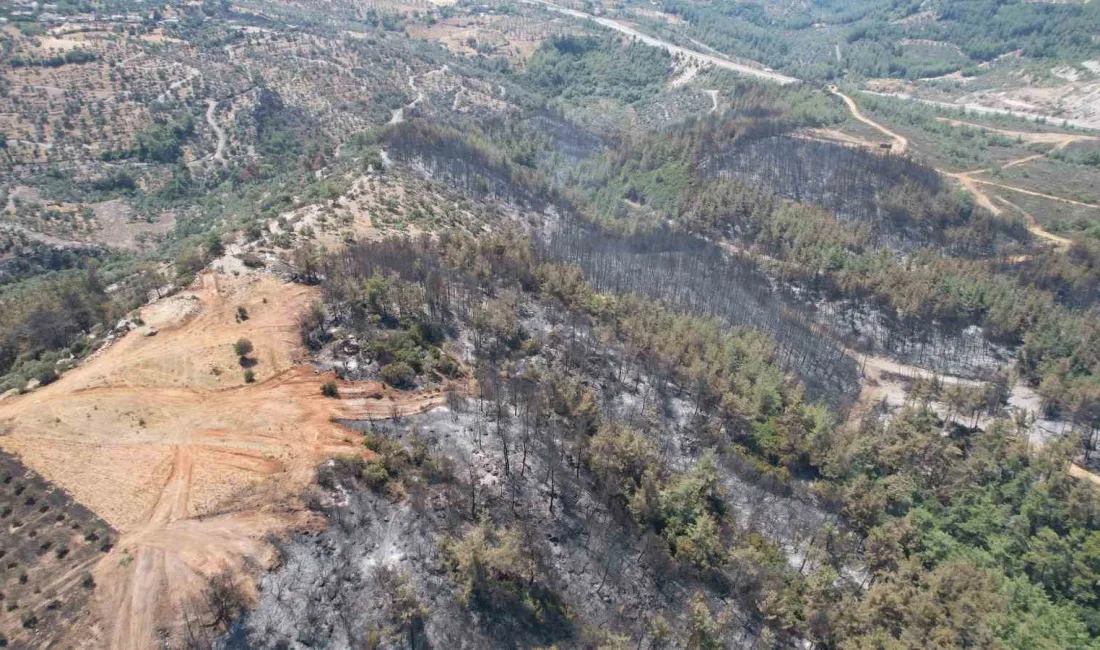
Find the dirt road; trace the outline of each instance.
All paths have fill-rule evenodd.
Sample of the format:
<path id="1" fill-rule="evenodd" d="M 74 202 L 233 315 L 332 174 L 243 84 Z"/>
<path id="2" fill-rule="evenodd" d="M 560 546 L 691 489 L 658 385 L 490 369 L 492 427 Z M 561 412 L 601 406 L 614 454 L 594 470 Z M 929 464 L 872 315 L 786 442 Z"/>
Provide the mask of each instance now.
<path id="1" fill-rule="evenodd" d="M 906 399 L 906 383 L 914 379 L 933 380 L 938 381 L 945 385 L 961 385 L 969 387 L 981 386 L 983 382 L 933 372 L 921 367 L 901 363 L 885 357 L 864 354 L 848 348 L 844 348 L 845 352 L 857 362 L 863 374 L 860 394 L 849 413 L 848 423 L 856 424 L 877 406 L 884 401 L 895 407 L 905 403 Z"/>
<path id="2" fill-rule="evenodd" d="M 834 86 L 830 86 L 829 91 L 842 99 L 848 108 L 853 118 L 868 125 L 884 134 L 892 140 L 892 153 L 903 154 L 908 148 L 909 143 L 906 138 L 889 129 L 881 124 L 874 121 L 862 114 L 855 102 L 848 96 L 842 93 Z"/>
<path id="3" fill-rule="evenodd" d="M 264 567 L 273 557 L 265 536 L 311 522 L 296 497 L 311 481 L 318 462 L 335 454 L 369 454 L 336 420 L 382 418 L 428 410 L 446 401 L 442 390 L 404 393 L 371 383 L 341 386 L 342 399 L 325 399 L 319 386 L 332 377 L 296 363 L 300 356 L 297 317 L 318 297 L 315 288 L 286 284 L 268 275 L 235 276 L 206 273 L 194 289 L 150 305 L 141 312 L 146 324 L 49 386 L 0 403 L 1 446 L 99 514 L 122 533 L 120 541 L 95 569 L 97 603 L 88 620 L 74 624 L 72 646 L 139 650 L 156 646 L 160 629 L 179 639 L 183 615 L 202 616 L 196 602 L 208 576 L 226 566 L 246 577 L 249 567 Z M 256 381 L 247 384 L 232 345 L 239 338 L 248 338 L 256 349 L 251 356 Z M 249 318 L 240 322 L 236 317 L 238 305 L 246 308 Z"/>
<path id="4" fill-rule="evenodd" d="M 396 109 L 392 112 L 390 121 L 387 124 L 398 124 L 404 121 L 404 110 L 414 110 L 418 104 L 424 100 L 425 96 L 422 90 L 418 88 L 415 82 L 416 76 L 426 77 L 429 75 L 446 73 L 448 69 L 448 65 L 443 65 L 441 68 L 424 73 L 420 75 L 414 75 L 410 74 L 408 78 L 408 83 L 411 89 L 415 94 L 415 98 L 406 106 Z"/>
<path id="5" fill-rule="evenodd" d="M 1004 189 L 1019 193 L 1025 194 L 1042 198 L 1053 201 L 1084 207 L 1095 209 L 1100 209 L 1100 205 L 1078 201 L 1025 189 L 1018 187 L 981 179 L 973 179 L 974 182 Z"/>
<path id="6" fill-rule="evenodd" d="M 904 403 L 907 394 L 904 382 L 893 379 L 889 375 L 899 375 L 910 378 L 936 379 L 946 384 L 957 384 L 975 387 L 983 383 L 947 375 L 938 375 L 922 368 L 899 363 L 887 358 L 863 355 L 853 350 L 845 349 L 863 368 L 863 378 L 861 392 L 849 414 L 849 424 L 857 423 L 878 404 L 885 401 L 896 406 Z M 978 204 L 997 215 L 1002 211 L 977 185 L 983 184 L 1089 207 L 1099 207 L 1001 184 L 973 178 L 972 175 L 988 172 L 989 168 L 966 172 L 950 172 L 938 170 L 941 174 L 957 180 L 974 196 Z M 1032 233 L 1061 247 L 1068 247 L 1073 241 L 1041 229 L 1033 216 L 1005 200 L 1000 199 L 1023 214 Z M 889 136 L 902 139 L 906 148 L 908 141 L 863 115 L 850 98 L 831 88 L 832 92 L 841 96 L 856 119 L 869 125 Z M 1038 136 L 1043 142 L 1055 144 L 1055 148 L 1063 148 L 1072 142 L 1093 137 L 1070 134 L 1028 134 Z M 1069 475 L 1100 484 L 1100 476 L 1071 462 L 1068 468 Z M 1005 163 L 1004 168 L 1020 165 L 1047 155 L 1038 153 Z M 1006 132 L 1015 135 L 1025 132 Z M 1028 257 L 1019 256 L 1018 262 Z"/>
<path id="7" fill-rule="evenodd" d="M 1007 137 L 1016 138 L 1028 144 L 1052 144 L 1056 150 L 1064 149 L 1070 144 L 1077 142 L 1098 141 L 1100 137 L 1088 135 L 1045 132 L 1027 132 L 996 128 L 941 116 L 935 119 L 957 127 L 966 127 L 981 131 L 986 131 L 1003 135 Z"/>
<path id="8" fill-rule="evenodd" d="M 989 172 L 989 169 L 980 169 L 967 172 L 949 172 L 945 170 L 936 170 L 945 176 L 956 180 L 974 197 L 977 204 L 995 215 L 1000 215 L 1003 211 L 979 185 L 987 185 L 1044 198 L 1050 200 L 1065 202 L 1100 209 L 1100 206 L 1096 206 L 1003 184 L 976 178 L 975 175 Z M 1061 248 L 1067 248 L 1074 242 L 1070 239 L 1043 230 L 1033 215 L 1016 205 L 1001 197 L 997 197 L 999 201 L 1013 208 L 1024 217 L 1027 229 L 1035 236 L 1050 242 Z M 1038 154 L 1011 161 L 1003 166 L 1006 168 L 1020 165 L 1045 156 L 1047 154 Z"/>
<path id="9" fill-rule="evenodd" d="M 712 106 L 709 112 L 711 114 L 717 113 L 719 106 L 718 98 L 719 96 L 719 91 L 716 89 L 712 89 L 703 91 L 711 98 Z"/>
<path id="10" fill-rule="evenodd" d="M 224 156 L 224 151 L 227 141 L 227 137 L 225 131 L 217 122 L 214 116 L 218 102 L 212 99 L 207 99 L 206 121 L 215 133 L 217 138 L 217 144 L 216 149 L 213 155 L 214 160 L 223 166 L 227 166 L 227 162 Z"/>
<path id="11" fill-rule="evenodd" d="M 945 386 L 958 385 L 973 388 L 981 387 L 985 382 L 935 373 L 922 368 L 899 363 L 888 358 L 864 355 L 853 350 L 844 350 L 861 365 L 863 372 L 861 391 L 849 414 L 847 422 L 849 426 L 857 426 L 864 417 L 884 402 L 891 408 L 899 408 L 908 402 L 908 382 L 916 378 L 928 380 L 935 379 Z M 1070 476 L 1100 485 L 1100 476 L 1077 464 L 1070 462 L 1066 471 Z M 1033 416 L 1037 415 L 1032 408 L 1026 408 L 1016 401 L 1016 392 L 1025 386 L 1017 384 L 1009 401 L 1009 410 L 1028 411 Z M 1036 448 L 1042 447 L 1043 436 L 1028 436 Z M 988 426 L 980 423 L 980 427 Z"/>
<path id="12" fill-rule="evenodd" d="M 1008 115 L 1018 117 L 1037 122 L 1045 122 L 1053 125 L 1064 124 L 1078 128 L 1095 129 L 1095 125 L 1079 120 L 1061 118 L 1056 116 L 1024 112 L 990 107 L 974 103 L 958 104 L 923 99 L 904 93 L 890 93 L 865 90 L 866 94 L 905 100 L 957 111 L 963 110 L 978 114 L 995 115 Z"/>
<path id="13" fill-rule="evenodd" d="M 1052 200 L 1100 210 L 1100 206 L 1037 192 L 974 177 L 979 174 L 991 172 L 990 167 L 964 172 L 953 172 L 941 169 L 935 170 L 941 174 L 957 181 L 974 197 L 977 204 L 997 216 L 1003 212 L 978 185 L 986 185 Z M 1074 142 L 1099 139 L 1094 136 L 1051 133 L 1033 133 L 995 129 L 986 129 L 1019 138 L 1030 142 L 1054 144 L 1054 149 L 1061 149 Z M 896 144 L 894 150 L 903 151 L 908 147 L 908 140 L 862 114 L 851 98 L 830 87 L 830 91 L 842 98 L 854 118 L 893 138 Z M 1064 248 L 1072 244 L 1072 240 L 1048 232 L 1042 229 L 1034 217 L 1013 204 L 1001 199 L 1024 215 L 1028 230 L 1034 235 Z M 1001 168 L 1009 168 L 1025 164 L 1046 157 L 1046 153 L 1028 155 L 1005 163 Z M 957 126 L 963 125 L 978 128 L 986 128 L 957 120 L 937 118 Z"/>
<path id="14" fill-rule="evenodd" d="M 722 57 L 693 50 L 647 35 L 626 24 L 613 19 L 597 16 L 580 11 L 566 8 L 544 0 L 521 0 L 527 4 L 544 7 L 550 10 L 584 20 L 590 20 L 602 26 L 619 32 L 650 46 L 663 48 L 671 54 L 695 60 L 700 63 L 707 64 L 784 85 L 801 82 L 801 80 L 769 70 L 741 64 Z"/>

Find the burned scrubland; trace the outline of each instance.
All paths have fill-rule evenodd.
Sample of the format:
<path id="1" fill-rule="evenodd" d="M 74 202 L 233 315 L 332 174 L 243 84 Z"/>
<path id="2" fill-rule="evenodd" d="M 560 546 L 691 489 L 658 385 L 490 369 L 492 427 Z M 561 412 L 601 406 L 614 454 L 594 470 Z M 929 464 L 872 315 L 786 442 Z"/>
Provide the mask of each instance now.
<path id="1" fill-rule="evenodd" d="M 797 374 L 806 386 L 810 399 L 822 398 L 837 412 L 846 412 L 860 389 L 856 363 L 831 339 L 814 331 L 813 312 L 804 309 L 797 297 L 767 277 L 753 260 L 724 252 L 716 245 L 698 237 L 664 230 L 621 237 L 573 222 L 557 230 L 540 250 L 546 259 L 579 266 L 596 290 L 613 294 L 636 293 L 663 301 L 681 312 L 719 318 L 729 326 L 755 328 L 769 333 L 776 343 L 776 361 L 787 371 Z"/>
<path id="2" fill-rule="evenodd" d="M 982 320 L 959 314 L 955 304 L 898 310 L 895 296 L 883 291 L 903 278 L 878 282 L 880 273 L 905 274 L 902 268 L 891 268 L 901 249 L 914 256 L 944 258 L 926 248 L 945 233 L 975 255 L 990 255 L 1015 237 L 1014 225 L 967 211 L 931 170 L 904 159 L 798 140 L 791 142 L 819 146 L 821 155 L 806 174 L 826 174 L 825 185 L 836 184 L 831 156 L 842 158 L 853 179 L 866 175 L 881 179 L 871 192 L 852 195 L 834 188 L 822 195 L 856 215 L 842 219 L 816 205 L 792 203 L 766 189 L 768 182 L 717 178 L 702 171 L 696 183 L 672 188 L 677 155 L 703 160 L 726 131 L 758 170 L 781 137 L 758 135 L 759 126 L 689 126 L 671 140 L 672 154 L 646 141 L 591 154 L 613 164 L 592 169 L 592 178 L 580 179 L 549 164 L 529 166 L 515 162 L 538 160 L 528 147 L 554 147 L 557 132 L 572 133 L 577 127 L 558 119 L 559 128 L 517 150 L 515 142 L 524 141 L 525 127 L 490 126 L 478 138 L 421 122 L 403 124 L 391 133 L 390 155 L 431 179 L 487 200 L 497 200 L 541 219 L 532 226 L 547 258 L 580 265 L 601 290 L 639 293 L 667 301 L 683 312 L 719 316 L 731 325 L 759 327 L 773 335 L 787 369 L 797 372 L 814 398 L 821 397 L 843 413 L 859 389 L 854 364 L 832 338 L 864 352 L 888 355 L 938 371 L 981 377 L 994 373 L 1007 357 L 999 341 L 979 328 Z M 667 215 L 666 222 L 651 219 L 636 228 L 620 222 L 619 209 L 634 199 L 653 217 Z M 602 188 L 592 197 L 574 188 L 599 182 Z M 980 259 L 962 272 L 974 274 Z"/>
<path id="3" fill-rule="evenodd" d="M 721 320 L 677 315 L 652 299 L 599 292 L 578 269 L 540 258 L 536 247 L 514 232 L 475 238 L 458 236 L 360 243 L 328 258 L 323 275 L 324 309 L 303 330 L 333 333 L 322 345 L 338 349 L 359 318 L 370 320 L 376 341 L 436 327 L 439 346 L 472 370 L 478 392 L 450 391 L 444 408 L 418 416 L 346 423 L 371 455 L 331 460 L 318 468 L 318 486 L 306 499 L 331 522 L 326 532 L 293 536 L 283 544 L 283 566 L 262 581 L 259 604 L 242 623 L 251 647 L 368 643 L 399 647 L 650 647 L 753 647 L 811 642 L 836 647 L 890 637 L 919 645 L 937 638 L 958 644 L 1029 638 L 1045 616 L 1059 621 L 1041 634 L 1067 647 L 1087 647 L 1090 595 L 1042 578 L 1040 554 L 1016 565 L 988 552 L 1011 519 L 1012 543 L 1035 547 L 1052 535 L 1084 543 L 1097 534 L 1089 502 L 1090 487 L 1060 472 L 1061 452 L 1032 457 L 1006 421 L 984 432 L 951 425 L 918 404 L 884 423 L 872 417 L 856 428 L 837 426 L 827 407 L 806 403 L 802 387 L 778 365 L 777 344 L 755 329 L 731 329 Z M 912 603 L 888 626 L 892 602 Z M 986 502 L 989 526 L 970 526 Z M 921 618 L 928 610 L 968 615 Z"/>
<path id="4" fill-rule="evenodd" d="M 1022 222 L 997 217 L 959 199 L 954 190 L 936 170 L 902 156 L 878 153 L 863 148 L 816 141 L 778 133 L 764 136 L 755 134 L 736 139 L 733 144 L 705 157 L 699 164 L 704 173 L 720 178 L 735 178 L 752 187 L 796 202 L 819 206 L 835 214 L 838 219 L 867 226 L 869 233 L 868 245 L 908 252 L 932 245 L 962 257 L 989 257 L 1006 244 L 1027 242 L 1029 236 Z M 968 234 L 960 239 L 960 231 Z"/>
<path id="5" fill-rule="evenodd" d="M 365 316 L 394 331 L 434 328 L 446 333 L 444 347 L 475 369 L 478 395 L 450 394 L 446 409 L 408 418 L 344 423 L 360 432 L 373 460 L 336 459 L 319 468 L 319 490 L 309 499 L 331 519 L 328 532 L 291 539 L 284 547 L 284 567 L 263 580 L 260 606 L 246 619 L 252 645 L 308 645 L 319 638 L 354 645 L 368 638 L 406 647 L 486 647 L 585 646 L 638 641 L 679 645 L 696 636 L 736 639 L 747 647 L 760 635 L 788 634 L 766 630 L 761 595 L 815 568 L 804 556 L 822 523 L 837 520 L 834 506 L 798 482 L 788 485 L 778 477 L 812 470 L 794 457 L 780 475 L 753 460 L 744 445 L 756 447 L 749 420 L 789 414 L 808 435 L 827 420 L 824 409 L 802 402 L 801 389 L 772 364 L 774 347 L 751 329 L 722 333 L 719 322 L 677 315 L 644 298 L 604 296 L 593 291 L 575 268 L 537 261 L 529 243 L 513 234 L 482 242 L 444 237 L 440 241 L 361 243 L 331 258 L 324 277 L 326 320 L 309 323 L 314 328 L 340 332 Z M 393 303 L 362 301 L 359 291 L 372 278 L 386 278 Z M 856 539 L 838 529 L 833 544 L 855 547 Z M 725 557 L 734 547 L 750 554 L 732 566 Z"/>
<path id="6" fill-rule="evenodd" d="M 324 9 L 264 0 L 243 11 L 214 3 L 117 21 L 87 16 L 105 31 L 78 37 L 98 58 L 14 71 L 7 159 L 20 180 L 1 189 L 19 228 L 56 238 L 106 219 L 164 219 L 142 246 L 177 224 L 151 264 L 98 275 L 100 259 L 81 253 L 8 266 L 15 281 L 39 267 L 69 272 L 45 285 L 27 284 L 12 302 L 0 361 L 26 363 L 8 388 L 36 390 L 85 356 L 134 305 L 188 283 L 209 264 L 224 274 L 203 276 L 203 300 L 235 334 L 213 346 L 236 369 L 248 326 L 282 346 L 300 335 L 309 359 L 258 356 L 221 394 L 186 393 L 205 413 L 233 419 L 199 427 L 224 443 L 274 413 L 270 432 L 240 439 L 242 450 L 196 466 L 223 479 L 241 462 L 287 478 L 296 496 L 321 462 L 303 501 L 330 524 L 277 539 L 282 559 L 253 595 L 242 577 L 202 570 L 159 590 L 183 593 L 211 578 L 193 646 L 227 630 L 226 643 L 263 647 L 868 647 L 877 646 L 1090 647 L 1099 633 L 1096 492 L 1067 475 L 1067 464 L 1095 444 L 1097 352 L 1090 248 L 1047 250 L 1029 220 L 992 214 L 956 194 L 949 181 L 914 161 L 815 141 L 848 118 L 839 101 L 810 83 L 779 88 L 733 80 L 688 58 L 618 38 L 588 38 L 596 23 L 566 27 L 535 5 L 420 5 L 415 16 L 339 0 Z M 192 455 L 180 445 L 157 512 L 192 530 L 202 549 L 267 551 L 269 523 L 209 536 L 219 517 L 188 517 Z M 48 410 L 25 407 L 23 435 L 87 449 L 82 461 L 116 445 L 114 427 L 78 428 L 64 410 L 84 396 L 56 392 Z M 1028 449 L 1029 422 L 1004 409 L 1012 365 L 1039 390 L 1043 410 L 1080 426 L 1084 446 L 1047 439 L 1040 454 Z M 161 347 L 174 330 L 148 328 L 145 372 L 177 354 L 207 387 L 229 378 L 194 351 Z M 319 287 L 233 305 L 230 276 L 283 275 Z M 942 384 L 918 368 L 892 410 L 871 408 L 901 362 L 996 381 Z M 163 540 L 112 568 L 158 582 L 156 559 L 177 551 L 203 558 L 165 526 Z M 152 641 L 160 622 L 122 587 L 115 636 Z M 855 350 L 891 356 L 873 360 L 853 417 L 848 411 L 859 384 Z M 176 422 L 139 418 L 134 427 L 179 438 Z M 304 434 L 283 450 L 258 449 L 277 433 Z M 7 30 L 21 63 L 35 35 Z M 35 328 L 45 313 L 57 323 L 76 312 L 73 327 Z M 395 231 L 426 233 L 424 239 L 383 239 Z M 410 37 L 439 34 L 448 50 Z M 296 458 L 285 474 L 269 460 Z"/>

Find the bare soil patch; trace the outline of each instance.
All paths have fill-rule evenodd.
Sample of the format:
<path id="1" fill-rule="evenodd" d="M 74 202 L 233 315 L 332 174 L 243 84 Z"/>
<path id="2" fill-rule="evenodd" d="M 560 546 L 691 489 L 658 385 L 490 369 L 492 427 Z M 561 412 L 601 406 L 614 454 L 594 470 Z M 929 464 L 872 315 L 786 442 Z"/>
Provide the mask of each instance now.
<path id="1" fill-rule="evenodd" d="M 444 403 L 443 391 L 404 393 L 378 385 L 340 387 L 345 400 L 323 398 L 319 387 L 333 377 L 300 364 L 298 317 L 318 296 L 316 290 L 260 274 L 238 277 L 206 273 L 191 290 L 148 306 L 141 314 L 146 326 L 135 329 L 94 359 L 41 390 L 0 403 L 0 422 L 8 432 L 0 444 L 123 532 L 117 547 L 94 568 L 95 581 L 103 585 L 94 606 L 67 641 L 66 647 L 149 648 L 163 630 L 173 639 L 183 633 L 182 615 L 202 592 L 205 577 L 227 566 L 243 575 L 267 565 L 273 557 L 266 536 L 311 522 L 296 497 L 311 482 L 317 462 L 330 455 L 368 453 L 334 420 L 383 418 L 421 411 Z M 246 383 L 241 362 L 231 346 L 240 338 L 250 339 L 255 350 L 248 357 L 255 381 Z M 247 310 L 247 320 L 236 318 L 240 306 Z"/>

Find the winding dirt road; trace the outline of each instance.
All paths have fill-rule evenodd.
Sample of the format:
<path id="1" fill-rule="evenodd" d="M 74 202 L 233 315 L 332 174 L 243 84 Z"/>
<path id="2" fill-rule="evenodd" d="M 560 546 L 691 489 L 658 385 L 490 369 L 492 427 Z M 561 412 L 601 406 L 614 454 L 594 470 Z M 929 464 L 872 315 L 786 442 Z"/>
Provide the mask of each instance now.
<path id="1" fill-rule="evenodd" d="M 957 181 L 973 196 L 977 204 L 995 215 L 1000 215 L 1003 211 L 979 185 L 986 185 L 1051 200 L 1100 210 L 1100 206 L 1055 196 L 983 179 L 975 178 L 976 175 L 991 172 L 991 167 L 963 172 L 953 172 L 942 169 L 936 169 L 940 174 Z M 1034 133 L 987 128 L 987 130 L 1022 139 L 1027 142 L 1054 144 L 1053 150 L 1063 149 L 1074 142 L 1100 140 L 1097 136 L 1054 133 Z M 830 91 L 843 99 L 853 117 L 892 138 L 897 145 L 896 150 L 904 151 L 908 146 L 908 140 L 864 115 L 851 98 L 830 86 Z M 1015 209 L 1024 217 L 1027 228 L 1033 235 L 1066 249 L 1072 244 L 1072 240 L 1049 232 L 1041 228 L 1034 216 L 1002 198 L 998 197 L 1001 201 Z M 1026 156 L 1005 163 L 1001 168 L 1011 168 L 1047 157 L 1048 152 Z M 968 126 L 976 128 L 986 128 L 974 124 L 946 118 L 937 118 L 957 126 Z M 1027 259 L 1026 255 L 1018 259 Z"/>
<path id="2" fill-rule="evenodd" d="M 1038 197 L 1053 201 L 1094 209 L 1100 209 L 1100 205 L 1084 202 L 1025 189 L 1023 188 L 981 179 L 972 179 L 977 183 L 1009 190 L 1015 192 Z M 979 170 L 979 172 L 970 172 L 975 173 L 989 170 Z"/>
<path id="3" fill-rule="evenodd" d="M 394 110 L 388 123 L 391 125 L 398 124 L 404 121 L 404 110 L 414 110 L 418 104 L 424 100 L 425 96 L 423 91 L 417 87 L 415 80 L 418 76 L 425 77 L 429 75 L 446 73 L 448 69 L 448 65 L 443 65 L 441 68 L 424 73 L 420 75 L 414 75 L 410 74 L 408 78 L 408 83 L 410 87 L 415 94 L 415 98 L 407 105 Z"/>
<path id="4" fill-rule="evenodd" d="M 908 139 L 887 128 L 883 125 L 872 120 L 864 115 L 860 110 L 852 98 L 843 93 L 835 86 L 830 86 L 829 91 L 842 99 L 848 108 L 853 118 L 868 125 L 884 134 L 892 140 L 892 152 L 900 155 L 905 153 L 909 145 Z"/>
<path id="5" fill-rule="evenodd" d="M 218 102 L 212 99 L 207 99 L 206 121 L 216 134 L 217 140 L 217 144 L 216 149 L 213 155 L 213 159 L 223 166 L 227 166 L 227 162 L 224 156 L 224 151 L 227 141 L 227 137 L 225 131 L 217 122 L 214 116 Z"/>
<path id="6" fill-rule="evenodd" d="M 987 185 L 1040 197 L 1046 199 L 1100 209 L 1100 206 L 1096 206 L 1003 184 L 976 178 L 975 175 L 990 172 L 988 168 L 965 172 L 954 172 L 938 169 L 940 173 L 959 182 L 974 198 L 977 204 L 995 215 L 1002 215 L 1002 209 L 994 203 L 990 196 L 978 186 Z M 1002 197 L 997 197 L 998 200 L 1019 212 L 1024 219 L 1027 228 L 1033 235 L 1050 242 L 1061 248 L 1067 248 L 1074 242 L 1070 239 L 1043 230 L 1033 215 Z M 1036 154 L 1011 161 L 1005 164 L 1004 168 L 1018 166 L 1046 156 L 1046 154 Z M 1016 260 L 1028 259 L 1027 255 Z"/>

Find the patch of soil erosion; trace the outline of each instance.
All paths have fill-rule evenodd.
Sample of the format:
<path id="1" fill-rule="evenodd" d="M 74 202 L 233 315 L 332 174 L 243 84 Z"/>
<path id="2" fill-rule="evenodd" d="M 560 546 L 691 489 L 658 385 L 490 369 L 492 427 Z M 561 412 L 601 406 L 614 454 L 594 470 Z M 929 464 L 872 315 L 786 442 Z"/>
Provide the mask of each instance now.
<path id="1" fill-rule="evenodd" d="M 146 648 L 181 640 L 210 576 L 227 571 L 239 577 L 258 572 L 274 559 L 268 536 L 317 523 L 297 499 L 323 458 L 338 454 L 370 454 L 354 444 L 336 419 L 368 419 L 415 412 L 443 403 L 443 393 L 399 393 L 375 384 L 342 387 L 355 399 L 324 399 L 319 388 L 333 377 L 297 363 L 301 358 L 298 318 L 319 295 L 315 288 L 285 283 L 266 274 L 237 277 L 207 273 L 189 290 L 147 306 L 140 315 L 144 324 L 47 387 L 0 403 L 0 447 L 67 492 L 121 533 L 117 545 L 91 570 L 95 585 L 93 602 L 79 618 L 71 619 L 59 647 Z M 242 359 L 233 348 L 244 337 L 254 349 Z"/>

